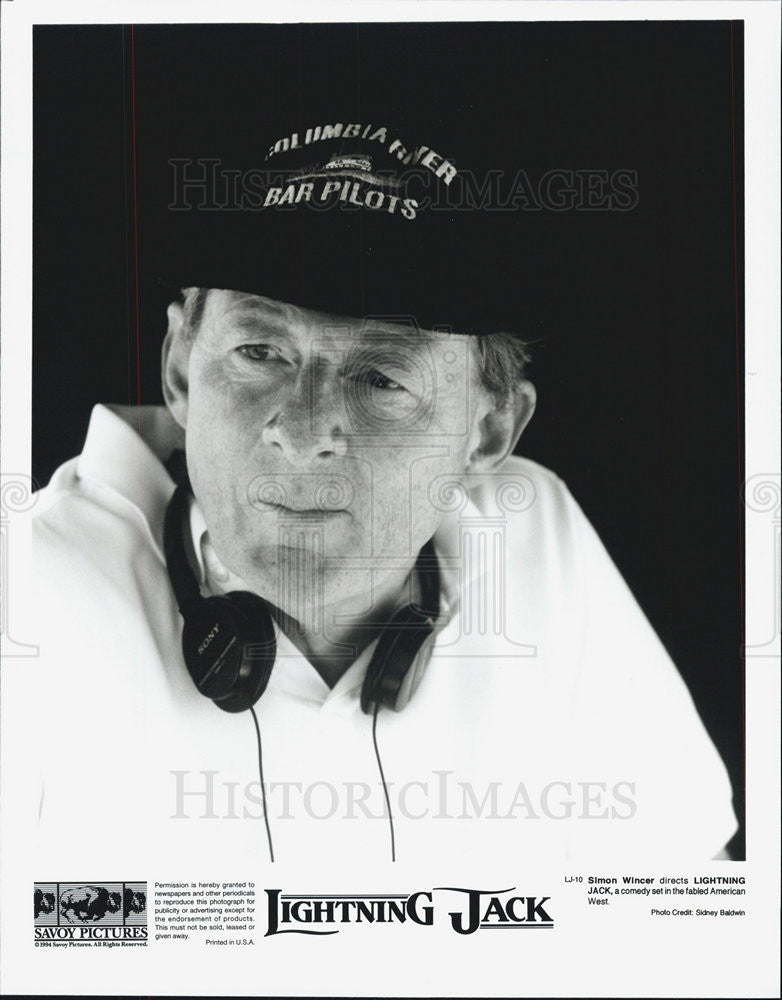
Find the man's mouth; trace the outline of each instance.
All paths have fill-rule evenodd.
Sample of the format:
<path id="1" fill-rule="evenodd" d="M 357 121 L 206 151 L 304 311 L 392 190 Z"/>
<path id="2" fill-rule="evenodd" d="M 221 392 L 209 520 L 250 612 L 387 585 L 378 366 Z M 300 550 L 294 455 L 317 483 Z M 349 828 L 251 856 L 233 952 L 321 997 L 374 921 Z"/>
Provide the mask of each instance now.
<path id="1" fill-rule="evenodd" d="M 264 501 L 259 498 L 255 503 L 256 508 L 271 513 L 277 513 L 282 515 L 307 516 L 317 516 L 343 514 L 348 514 L 346 508 L 333 508 L 325 506 L 310 507 L 302 505 L 289 506 L 284 504 Z"/>
<path id="2" fill-rule="evenodd" d="M 281 516 L 299 517 L 334 516 L 348 513 L 355 494 L 353 485 L 345 476 L 334 476 L 324 479 L 319 476 L 304 474 L 295 477 L 281 474 L 273 475 L 267 473 L 256 478 L 250 485 L 247 496 L 252 506 L 263 513 L 275 513 Z"/>

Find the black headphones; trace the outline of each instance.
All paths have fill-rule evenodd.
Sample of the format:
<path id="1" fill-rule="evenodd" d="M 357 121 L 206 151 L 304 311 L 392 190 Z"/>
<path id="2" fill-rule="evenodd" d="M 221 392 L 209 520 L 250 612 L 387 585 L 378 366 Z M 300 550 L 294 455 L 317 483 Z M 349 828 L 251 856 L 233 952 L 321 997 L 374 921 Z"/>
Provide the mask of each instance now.
<path id="1" fill-rule="evenodd" d="M 186 666 L 198 690 L 225 711 L 235 713 L 250 709 L 259 699 L 268 685 L 276 655 L 276 640 L 270 605 L 259 596 L 246 591 L 236 591 L 220 596 L 204 598 L 187 556 L 185 540 L 189 535 L 189 487 L 185 476 L 175 476 L 179 482 L 167 507 L 164 525 L 164 551 L 169 575 L 179 610 L 183 618 L 182 647 Z M 439 614 L 440 594 L 439 568 L 431 539 L 420 551 L 416 564 L 421 584 L 421 605 L 408 604 L 397 612 L 383 630 L 367 670 L 361 693 L 361 709 L 371 715 L 379 705 L 395 708 L 402 685 L 423 644 L 432 634 Z"/>

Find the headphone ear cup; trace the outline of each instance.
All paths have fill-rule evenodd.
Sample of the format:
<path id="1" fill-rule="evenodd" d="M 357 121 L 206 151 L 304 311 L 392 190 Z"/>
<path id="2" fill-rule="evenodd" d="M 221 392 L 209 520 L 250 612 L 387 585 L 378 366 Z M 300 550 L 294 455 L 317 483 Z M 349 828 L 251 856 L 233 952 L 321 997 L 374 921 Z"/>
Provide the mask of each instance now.
<path id="1" fill-rule="evenodd" d="M 276 657 L 276 637 L 272 615 L 265 601 L 255 594 L 243 591 L 234 591 L 226 596 L 243 621 L 241 665 L 235 686 L 227 696 L 216 703 L 227 712 L 240 712 L 252 707 L 264 692 L 269 682 Z"/>
<path id="2" fill-rule="evenodd" d="M 395 709 L 407 673 L 424 643 L 434 632 L 432 617 L 412 605 L 407 605 L 395 614 L 381 634 L 374 654 L 367 669 L 361 692 L 361 708 L 364 713 L 372 714 L 375 704 Z"/>
<path id="3" fill-rule="evenodd" d="M 276 645 L 273 623 L 266 604 L 258 596 L 245 592 L 235 592 L 228 595 L 201 599 L 188 604 L 183 610 L 182 650 L 187 668 L 198 690 L 226 711 L 237 712 L 250 708 L 266 689 L 274 662 Z"/>
<path id="4" fill-rule="evenodd" d="M 235 684 L 241 665 L 241 646 L 242 620 L 226 597 L 211 597 L 189 602 L 187 606 L 181 609 L 184 619 L 182 634 L 182 649 L 186 665 L 198 690 L 207 697 L 214 698 L 224 696 Z"/>
<path id="5" fill-rule="evenodd" d="M 188 562 L 185 543 L 189 530 L 189 491 L 182 481 L 181 468 L 178 483 L 168 504 L 164 520 L 164 552 L 170 580 L 183 621 L 182 648 L 187 669 L 198 690 L 227 712 L 239 712 L 251 708 L 264 692 L 270 677 L 276 654 L 276 638 L 273 621 L 268 605 L 257 595 L 243 591 L 207 598 L 202 597 L 198 581 Z"/>

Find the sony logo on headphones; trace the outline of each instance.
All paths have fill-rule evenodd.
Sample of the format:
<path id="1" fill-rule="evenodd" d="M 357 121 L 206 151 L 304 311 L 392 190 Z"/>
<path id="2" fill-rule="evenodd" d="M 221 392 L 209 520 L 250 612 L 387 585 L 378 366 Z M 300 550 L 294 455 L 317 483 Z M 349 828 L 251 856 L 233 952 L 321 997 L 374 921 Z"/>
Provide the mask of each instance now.
<path id="1" fill-rule="evenodd" d="M 221 625 L 217 624 L 210 631 L 206 636 L 197 649 L 198 655 L 202 654 L 209 646 L 219 631 Z"/>

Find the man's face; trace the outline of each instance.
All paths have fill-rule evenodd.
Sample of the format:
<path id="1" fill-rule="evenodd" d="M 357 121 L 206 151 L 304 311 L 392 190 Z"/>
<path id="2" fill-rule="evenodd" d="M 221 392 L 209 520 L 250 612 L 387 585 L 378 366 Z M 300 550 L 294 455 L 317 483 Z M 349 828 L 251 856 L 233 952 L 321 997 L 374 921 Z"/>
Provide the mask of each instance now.
<path id="1" fill-rule="evenodd" d="M 478 386 L 473 352 L 467 336 L 424 333 L 408 323 L 338 318 L 251 295 L 212 290 L 188 352 L 182 409 L 174 415 L 186 426 L 187 461 L 191 482 L 219 558 L 255 590 L 288 612 L 305 595 L 322 606 L 358 595 L 369 602 L 371 590 L 404 570 L 439 526 L 450 484 L 465 472 L 480 438 L 479 423 L 491 404 Z M 298 588 L 298 600 L 286 592 Z"/>

